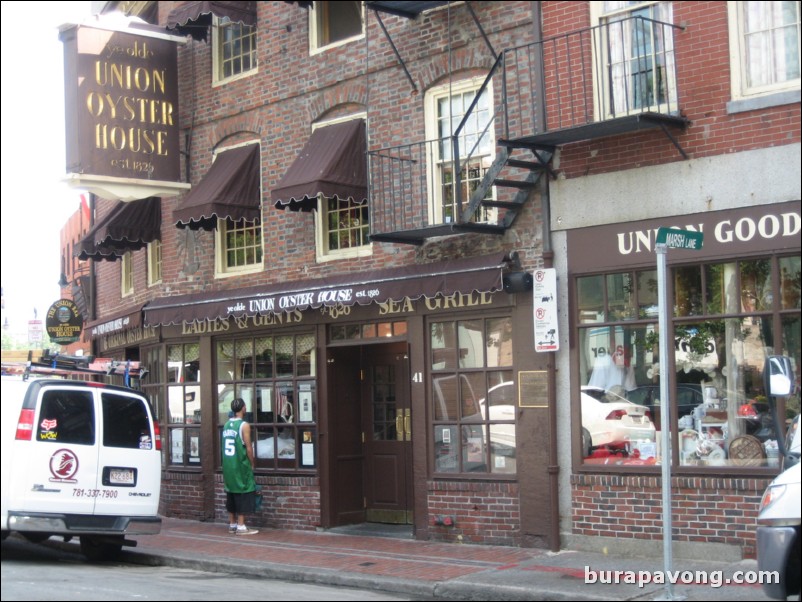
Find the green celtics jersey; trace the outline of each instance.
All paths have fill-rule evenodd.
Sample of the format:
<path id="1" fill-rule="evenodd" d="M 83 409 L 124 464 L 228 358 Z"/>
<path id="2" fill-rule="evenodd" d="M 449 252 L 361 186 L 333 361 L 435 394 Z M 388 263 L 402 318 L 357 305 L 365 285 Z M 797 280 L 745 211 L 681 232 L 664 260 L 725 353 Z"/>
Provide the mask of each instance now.
<path id="1" fill-rule="evenodd" d="M 241 430 L 244 421 L 240 419 L 231 419 L 226 422 L 222 432 L 222 465 L 225 491 L 232 493 L 247 493 L 255 490 L 256 486 L 252 468 L 247 454 L 245 444 L 241 435 Z"/>

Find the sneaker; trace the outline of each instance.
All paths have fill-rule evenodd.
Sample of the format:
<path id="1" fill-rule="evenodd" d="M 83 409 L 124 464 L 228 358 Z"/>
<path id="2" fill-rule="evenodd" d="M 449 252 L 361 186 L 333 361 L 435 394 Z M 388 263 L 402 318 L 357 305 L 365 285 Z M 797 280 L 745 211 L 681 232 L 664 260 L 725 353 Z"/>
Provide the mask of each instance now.
<path id="1" fill-rule="evenodd" d="M 236 534 L 239 535 L 250 535 L 257 534 L 259 531 L 255 529 L 247 528 L 249 527 L 239 528 L 239 526 L 236 530 Z"/>
<path id="2" fill-rule="evenodd" d="M 237 530 L 237 525 L 230 525 L 228 530 L 229 534 L 236 534 Z"/>

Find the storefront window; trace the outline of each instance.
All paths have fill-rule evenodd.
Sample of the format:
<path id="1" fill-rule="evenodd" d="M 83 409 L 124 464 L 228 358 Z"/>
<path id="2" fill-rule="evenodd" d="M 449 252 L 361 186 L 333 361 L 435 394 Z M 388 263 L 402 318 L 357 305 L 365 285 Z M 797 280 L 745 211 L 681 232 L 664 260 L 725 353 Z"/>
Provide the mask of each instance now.
<path id="1" fill-rule="evenodd" d="M 186 343 L 182 344 L 167 345 L 167 421 L 169 444 L 169 463 L 174 466 L 200 466 L 200 458 L 201 389 L 200 384 L 200 348 L 198 343 Z"/>
<path id="2" fill-rule="evenodd" d="M 316 371 L 316 340 L 314 334 L 300 334 L 268 337 L 252 337 L 217 342 L 216 347 L 218 414 L 218 425 L 221 429 L 229 417 L 231 400 L 239 396 L 246 404 L 246 419 L 254 429 L 256 469 L 281 470 L 311 469 L 316 466 L 316 441 L 317 405 L 315 381 Z"/>
<path id="3" fill-rule="evenodd" d="M 776 437 L 763 387 L 763 365 L 767 355 L 788 354 L 800 369 L 800 260 L 798 256 L 679 266 L 669 271 L 673 290 L 670 361 L 673 366 L 670 375 L 659 374 L 656 285 L 655 270 L 584 276 L 576 279 L 582 456 L 586 464 L 623 465 L 657 464 L 663 461 L 660 442 L 662 429 L 660 377 L 670 377 L 671 412 L 669 426 L 680 466 L 729 467 L 777 466 Z M 778 401 L 789 417 L 799 412 L 798 396 Z"/>
<path id="4" fill-rule="evenodd" d="M 473 473 L 516 474 L 515 411 L 517 404 L 517 389 L 514 382 L 512 347 L 512 325 L 510 317 L 430 323 L 431 398 L 433 405 L 434 473 Z"/>

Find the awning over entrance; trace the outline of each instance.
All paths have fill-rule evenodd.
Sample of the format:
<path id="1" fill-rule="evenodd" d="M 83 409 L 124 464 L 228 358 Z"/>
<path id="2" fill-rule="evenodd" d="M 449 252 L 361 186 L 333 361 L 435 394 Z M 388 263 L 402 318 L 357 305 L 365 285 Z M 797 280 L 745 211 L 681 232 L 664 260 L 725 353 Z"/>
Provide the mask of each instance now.
<path id="1" fill-rule="evenodd" d="M 256 2 L 250 1 L 189 1 L 178 6 L 169 13 L 166 26 L 168 30 L 174 30 L 184 35 L 189 35 L 196 40 L 203 41 L 207 39 L 209 28 L 212 24 L 213 16 L 220 18 L 228 17 L 232 22 L 241 22 L 247 25 L 256 25 Z"/>
<path id="2" fill-rule="evenodd" d="M 258 144 L 250 144 L 220 153 L 201 182 L 196 185 L 173 212 L 173 218 L 177 227 L 182 228 L 213 230 L 217 227 L 217 219 L 245 220 L 252 221 L 261 218 L 260 203 L 260 156 Z"/>
<path id="3" fill-rule="evenodd" d="M 106 260 L 112 261 L 121 257 L 124 253 L 141 249 L 148 243 L 161 238 L 161 203 L 157 196 L 129 202 L 118 202 L 114 209 L 92 228 L 80 242 L 75 252 L 80 260 L 90 259 L 95 261 Z"/>
<path id="4" fill-rule="evenodd" d="M 360 118 L 316 129 L 312 134 L 296 159 L 271 193 L 275 208 L 308 211 L 317 208 L 317 197 L 320 193 L 326 198 L 336 197 L 342 200 L 350 199 L 358 203 L 367 202 L 367 175 L 365 123 Z"/>
<path id="5" fill-rule="evenodd" d="M 313 308 L 362 305 L 426 297 L 447 296 L 457 293 L 488 293 L 503 290 L 503 272 L 510 260 L 506 254 L 499 253 L 493 255 L 378 270 L 368 276 L 363 272 L 332 277 L 209 293 L 202 293 L 156 299 L 144 307 L 145 326 L 177 324 L 210 320 L 259 316 Z"/>

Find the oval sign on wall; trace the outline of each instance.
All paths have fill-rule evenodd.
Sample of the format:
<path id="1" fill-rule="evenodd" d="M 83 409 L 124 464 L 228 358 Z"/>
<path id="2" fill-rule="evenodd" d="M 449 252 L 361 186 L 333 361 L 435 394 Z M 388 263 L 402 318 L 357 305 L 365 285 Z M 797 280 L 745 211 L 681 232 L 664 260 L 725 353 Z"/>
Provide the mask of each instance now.
<path id="1" fill-rule="evenodd" d="M 46 322 L 46 330 L 52 342 L 64 345 L 72 343 L 79 340 L 83 325 L 83 318 L 78 308 L 72 300 L 68 299 L 61 299 L 52 304 L 47 313 Z"/>

